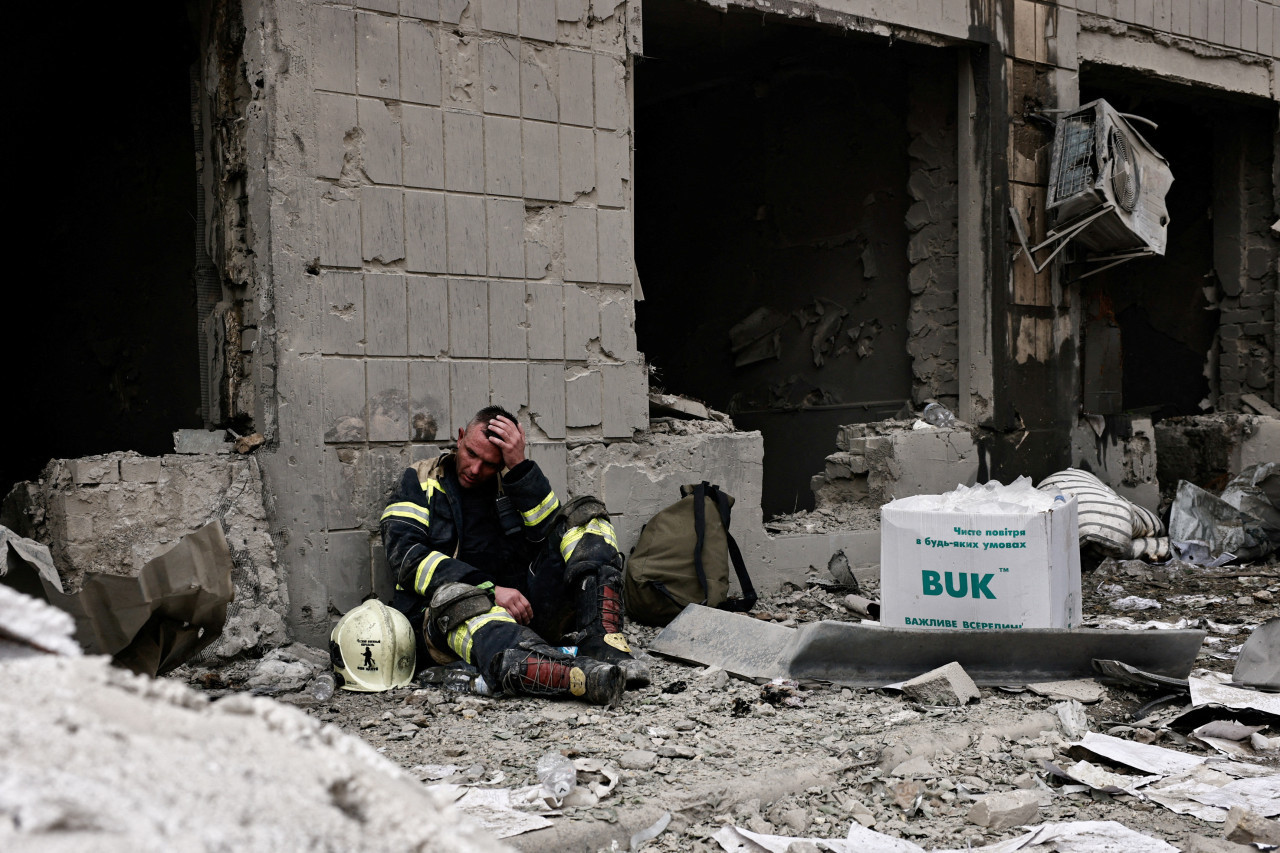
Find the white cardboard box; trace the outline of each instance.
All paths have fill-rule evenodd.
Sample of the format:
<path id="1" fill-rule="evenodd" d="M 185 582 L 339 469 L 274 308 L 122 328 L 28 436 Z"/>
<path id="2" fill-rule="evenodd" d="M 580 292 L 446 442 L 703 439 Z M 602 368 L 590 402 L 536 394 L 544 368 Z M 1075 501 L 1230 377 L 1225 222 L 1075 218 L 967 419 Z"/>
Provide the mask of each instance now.
<path id="1" fill-rule="evenodd" d="M 1054 503 L 1052 509 L 988 513 L 896 508 L 897 500 L 881 508 L 881 621 L 884 626 L 988 630 L 1077 627 L 1081 620 L 1081 585 L 1076 502 L 1074 497 Z"/>

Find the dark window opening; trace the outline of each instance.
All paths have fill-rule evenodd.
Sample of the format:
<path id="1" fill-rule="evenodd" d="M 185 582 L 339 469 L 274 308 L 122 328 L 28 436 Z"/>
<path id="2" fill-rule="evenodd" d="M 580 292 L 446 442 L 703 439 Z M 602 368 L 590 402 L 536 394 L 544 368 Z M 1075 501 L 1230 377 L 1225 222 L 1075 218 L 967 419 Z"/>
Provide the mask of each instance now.
<path id="1" fill-rule="evenodd" d="M 11 434 L 22 436 L 0 456 L 0 496 L 17 481 L 36 478 L 47 461 L 126 449 L 150 455 L 172 452 L 174 429 L 202 426 L 193 284 L 196 187 L 191 114 L 190 68 L 196 57 L 184 4 L 154 2 L 124 6 L 85 6 L 59 20 L 54 78 L 64 85 L 25 87 L 17 125 L 32 135 L 18 169 L 25 190 L 14 197 L 23 253 L 38 261 L 40 267 L 14 288 L 6 323 L 7 379 Z M 47 56 L 36 60 L 31 46 L 31 67 L 50 70 Z"/>
<path id="2" fill-rule="evenodd" d="M 1147 413 L 1156 420 L 1177 415 L 1198 415 L 1216 405 L 1215 369 L 1222 297 L 1240 292 L 1242 272 L 1216 269 L 1225 241 L 1244 241 L 1249 228 L 1265 227 L 1265 214 L 1258 224 L 1214 222 L 1214 206 L 1238 204 L 1243 212 L 1248 192 L 1259 196 L 1269 211 L 1271 159 L 1251 165 L 1252 189 L 1225 178 L 1220 161 L 1236 156 L 1223 145 L 1270 152 L 1274 118 L 1253 100 L 1220 95 L 1173 84 L 1125 70 L 1086 65 L 1081 72 L 1081 103 L 1104 97 L 1119 111 L 1156 121 L 1158 130 L 1137 122 L 1134 126 L 1169 162 L 1175 180 L 1165 198 L 1170 218 L 1165 256 L 1134 260 L 1084 280 L 1085 335 L 1120 336 L 1119 350 L 1095 347 L 1099 360 L 1121 359 L 1120 365 L 1090 364 L 1088 341 L 1084 366 L 1086 401 L 1092 385 L 1107 384 L 1103 398 L 1114 401 L 1115 412 Z M 1079 275 L 1088 265 L 1074 265 L 1067 272 Z"/>
<path id="3" fill-rule="evenodd" d="M 953 78 L 953 53 L 750 12 L 725 12 L 678 0 L 645 0 L 645 56 L 636 63 L 635 201 L 637 266 L 645 298 L 637 307 L 637 338 L 663 390 L 695 397 L 731 414 L 738 428 L 762 430 L 765 445 L 764 510 L 767 516 L 813 508 L 810 478 L 832 451 L 838 425 L 894 417 L 912 397 L 912 364 L 907 350 L 910 265 L 905 217 L 909 206 L 909 81 L 912 70 L 936 67 Z"/>

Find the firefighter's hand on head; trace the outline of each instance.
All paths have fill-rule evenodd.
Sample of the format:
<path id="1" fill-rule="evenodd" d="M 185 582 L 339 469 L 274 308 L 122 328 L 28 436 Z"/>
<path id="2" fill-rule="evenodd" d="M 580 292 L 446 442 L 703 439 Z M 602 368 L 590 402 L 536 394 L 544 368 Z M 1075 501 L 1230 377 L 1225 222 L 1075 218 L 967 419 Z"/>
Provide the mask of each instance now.
<path id="1" fill-rule="evenodd" d="M 510 470 L 525 460 L 525 434 L 523 428 L 516 422 L 499 415 L 488 422 L 489 441 L 500 449 L 503 457 L 503 466 Z"/>

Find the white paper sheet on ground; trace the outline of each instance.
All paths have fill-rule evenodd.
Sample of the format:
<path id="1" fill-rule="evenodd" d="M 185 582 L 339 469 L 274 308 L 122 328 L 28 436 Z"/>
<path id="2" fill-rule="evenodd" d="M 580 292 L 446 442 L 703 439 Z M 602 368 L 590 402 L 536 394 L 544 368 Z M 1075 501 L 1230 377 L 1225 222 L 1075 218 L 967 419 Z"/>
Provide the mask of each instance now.
<path id="1" fill-rule="evenodd" d="M 1115 821 L 1079 821 L 1059 823 L 1048 823 L 1036 828 L 1026 835 L 1014 840 L 1017 846 L 995 845 L 976 849 L 988 853 L 1009 853 L 1033 846 L 1053 844 L 1054 853 L 1114 853 L 1119 850 L 1128 853 L 1178 853 L 1178 849 L 1163 841 L 1132 830 Z"/>
<path id="2" fill-rule="evenodd" d="M 1238 710 L 1243 709 L 1252 709 L 1275 715 L 1280 715 L 1280 694 L 1265 693 L 1258 691 L 1217 683 L 1205 678 L 1189 677 L 1188 681 L 1190 689 L 1192 707 L 1199 707 L 1212 704 Z"/>
<path id="3" fill-rule="evenodd" d="M 504 838 L 551 826 L 552 822 L 542 815 L 512 807 L 513 789 L 489 789 L 471 788 L 454 805 L 469 818 L 497 837 Z"/>
<path id="4" fill-rule="evenodd" d="M 1100 756 L 1150 774 L 1158 774 L 1162 776 L 1183 774 L 1203 763 L 1205 759 L 1161 747 L 1124 740 L 1116 737 L 1089 732 L 1078 742 L 1071 745 L 1078 745 Z"/>
<path id="5" fill-rule="evenodd" d="M 1280 813 L 1280 774 L 1267 777 L 1234 780 L 1220 787 L 1191 793 L 1191 798 L 1205 804 L 1227 809 L 1239 804 L 1268 818 Z"/>
<path id="6" fill-rule="evenodd" d="M 1135 796 L 1143 796 L 1136 790 L 1161 779 L 1161 775 L 1129 776 L 1116 773 L 1082 760 L 1064 771 L 1069 777 L 1096 789 L 1110 793 L 1123 792 Z"/>
<path id="7" fill-rule="evenodd" d="M 1033 846 L 1053 844 L 1054 853 L 1179 853 L 1176 848 L 1160 840 L 1139 833 L 1113 821 L 1079 821 L 1042 824 L 1020 837 L 980 847 L 963 850 L 939 849 L 929 851 L 910 841 L 886 835 L 864 827 L 855 822 L 850 827 L 847 839 L 802 838 L 756 834 L 740 827 L 726 826 L 712 836 L 726 853 L 785 853 L 790 844 L 797 841 L 807 841 L 824 850 L 834 853 L 1013 853 Z"/>

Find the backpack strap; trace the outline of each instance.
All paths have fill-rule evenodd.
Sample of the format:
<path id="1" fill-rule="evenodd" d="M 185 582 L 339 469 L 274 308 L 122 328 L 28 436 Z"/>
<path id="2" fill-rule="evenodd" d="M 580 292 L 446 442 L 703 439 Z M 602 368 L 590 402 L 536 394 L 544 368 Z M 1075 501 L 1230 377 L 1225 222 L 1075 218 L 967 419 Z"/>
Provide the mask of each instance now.
<path id="1" fill-rule="evenodd" d="M 743 593 L 742 599 L 728 599 L 719 605 L 719 609 L 734 612 L 749 612 L 757 602 L 758 597 L 748 573 L 738 545 L 730 531 L 730 507 L 727 497 L 720 492 L 718 486 L 710 485 L 707 490 L 717 505 L 726 535 L 730 558 Z M 696 553 L 700 579 L 705 591 L 706 585 L 701 569 L 701 532 L 703 528 L 699 526 L 699 545 Z M 699 488 L 709 485 L 704 481 Z"/>
<path id="2" fill-rule="evenodd" d="M 705 539 L 705 501 L 709 489 L 715 490 L 715 495 L 719 494 L 718 489 L 704 480 L 693 488 L 693 501 L 696 542 L 693 555 L 695 571 L 700 586 L 704 593 L 704 597 L 700 604 L 705 605 L 708 599 L 708 586 L 704 568 L 702 555 Z"/>

